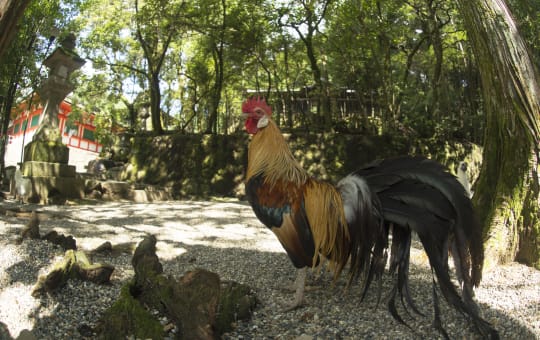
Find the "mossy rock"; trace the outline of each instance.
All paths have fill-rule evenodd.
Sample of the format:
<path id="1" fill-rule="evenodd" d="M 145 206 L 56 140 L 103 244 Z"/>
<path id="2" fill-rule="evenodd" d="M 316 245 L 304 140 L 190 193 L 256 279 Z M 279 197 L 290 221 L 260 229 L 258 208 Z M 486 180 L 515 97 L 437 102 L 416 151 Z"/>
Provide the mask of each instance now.
<path id="1" fill-rule="evenodd" d="M 233 324 L 239 320 L 245 320 L 250 318 L 252 311 L 257 305 L 258 301 L 252 289 L 248 286 L 235 282 L 230 281 L 221 283 L 221 291 L 215 327 L 217 334 L 222 334 L 233 329 Z"/>
<path id="2" fill-rule="evenodd" d="M 47 274 L 39 277 L 32 291 L 32 296 L 37 297 L 46 292 L 51 292 L 61 288 L 66 284 L 69 279 L 76 279 L 101 284 L 110 282 L 110 278 L 114 270 L 114 266 L 107 264 L 96 263 L 92 264 L 84 252 L 70 249 L 66 251 L 63 259 L 54 264 L 53 269 Z"/>
<path id="3" fill-rule="evenodd" d="M 257 302 L 252 290 L 247 286 L 234 282 L 221 282 L 219 275 L 201 268 L 186 272 L 183 276 L 177 279 L 164 275 L 162 266 L 156 254 L 156 237 L 148 234 L 137 246 L 132 259 L 135 275 L 130 284 L 122 288 L 121 296 L 105 314 L 99 324 L 98 332 L 103 339 L 113 339 L 132 335 L 138 338 L 158 339 L 163 337 L 165 332 L 158 321 L 148 311 L 156 311 L 176 325 L 177 332 L 174 336 L 184 339 L 213 339 L 230 330 L 235 322 L 241 319 L 248 319 Z"/>
<path id="4" fill-rule="evenodd" d="M 120 296 L 116 301 L 104 314 L 96 330 L 100 339 L 112 340 L 123 339 L 131 335 L 139 339 L 164 339 L 164 334 L 163 327 L 157 319 L 149 313 L 139 301 L 131 295 L 132 283 L 128 283 L 122 287 Z"/>
<path id="5" fill-rule="evenodd" d="M 215 328 L 220 294 L 220 279 L 218 275 L 212 272 L 202 269 L 197 269 L 188 272 L 177 281 L 167 292 L 173 294 L 166 297 L 170 300 L 162 299 L 161 301 L 166 307 L 169 315 L 176 323 L 180 331 L 182 338 L 189 339 L 216 339 L 218 335 Z"/>

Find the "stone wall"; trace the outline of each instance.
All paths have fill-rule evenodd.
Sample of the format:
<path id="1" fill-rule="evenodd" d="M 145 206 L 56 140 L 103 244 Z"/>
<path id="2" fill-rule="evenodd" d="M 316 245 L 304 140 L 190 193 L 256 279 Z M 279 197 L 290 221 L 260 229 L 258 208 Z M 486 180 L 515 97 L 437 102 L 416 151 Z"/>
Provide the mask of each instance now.
<path id="1" fill-rule="evenodd" d="M 145 136 L 133 136 L 128 139 L 128 163 L 121 175 L 121 180 L 166 186 L 175 198 L 190 196 L 230 196 L 243 197 L 243 182 L 247 160 L 247 152 L 249 137 L 245 134 L 237 134 L 228 136 L 218 135 L 184 135 L 178 134 L 157 137 Z M 460 161 L 467 158 L 474 175 L 480 163 L 480 152 L 478 146 L 455 143 L 419 141 L 409 141 L 399 136 L 368 136 L 330 133 L 318 134 L 295 133 L 285 135 L 293 154 L 307 171 L 315 177 L 335 182 L 361 165 L 375 159 L 406 154 L 421 154 L 438 160 L 450 167 L 453 171 Z"/>

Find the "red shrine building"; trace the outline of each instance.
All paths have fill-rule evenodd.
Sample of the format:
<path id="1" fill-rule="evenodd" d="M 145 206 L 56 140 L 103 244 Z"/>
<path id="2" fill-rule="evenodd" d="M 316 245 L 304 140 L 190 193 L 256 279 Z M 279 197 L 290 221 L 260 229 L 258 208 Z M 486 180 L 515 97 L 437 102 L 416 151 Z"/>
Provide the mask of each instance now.
<path id="1" fill-rule="evenodd" d="M 86 172 L 86 167 L 88 162 L 97 158 L 102 150 L 102 145 L 98 143 L 95 137 L 95 132 L 96 128 L 94 124 L 95 115 L 83 113 L 81 118 L 77 119 L 69 119 L 72 109 L 71 103 L 65 100 L 60 105 L 60 111 L 58 115 L 59 121 L 59 130 L 61 133 L 63 143 L 67 145 L 69 149 L 69 165 L 75 166 L 77 172 Z M 34 97 L 35 105 L 28 109 L 28 103 L 23 103 L 13 110 L 12 117 L 14 117 L 10 124 L 7 132 L 8 136 L 5 155 L 5 166 L 16 166 L 23 161 L 24 146 L 32 141 L 34 135 L 42 120 L 43 107 L 39 100 Z"/>

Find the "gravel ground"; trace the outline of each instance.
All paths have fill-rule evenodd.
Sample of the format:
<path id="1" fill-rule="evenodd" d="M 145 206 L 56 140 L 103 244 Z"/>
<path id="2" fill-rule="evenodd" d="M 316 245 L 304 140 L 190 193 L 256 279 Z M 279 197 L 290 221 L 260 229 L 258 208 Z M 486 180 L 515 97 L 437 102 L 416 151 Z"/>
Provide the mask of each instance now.
<path id="1" fill-rule="evenodd" d="M 234 331 L 224 335 L 223 339 L 397 339 L 440 338 L 439 333 L 432 328 L 431 276 L 425 255 L 417 248 L 413 249 L 410 276 L 413 297 L 426 316 L 409 317 L 401 311 L 410 329 L 393 320 L 383 302 L 377 307 L 375 289 L 371 289 L 366 300 L 361 303 L 358 285 L 344 293 L 344 278 L 331 286 L 329 274 L 309 280 L 314 289 L 306 292 L 306 306 L 291 312 L 282 312 L 282 308 L 292 297 L 292 293 L 284 288 L 295 278 L 295 270 L 275 237 L 259 223 L 246 202 L 231 201 L 181 201 L 144 204 L 120 202 L 91 205 L 53 206 L 18 205 L 9 201 L 0 202 L 0 208 L 9 210 L 19 207 L 26 211 L 38 210 L 42 219 L 40 226 L 42 235 L 51 230 L 75 237 L 79 249 L 90 251 L 106 241 L 126 249 L 136 245 L 146 233 L 155 234 L 158 240 L 158 253 L 166 274 L 178 276 L 198 266 L 218 273 L 223 280 L 231 280 L 250 285 L 260 301 L 251 320 L 238 323 Z M 92 328 L 102 312 L 112 304 L 124 283 L 132 277 L 131 253 L 119 251 L 109 256 L 95 256 L 92 261 L 109 263 L 115 266 L 110 285 L 99 285 L 73 280 L 56 293 L 37 299 L 29 295 L 38 276 L 47 272 L 53 262 L 63 257 L 63 250 L 44 241 L 28 240 L 17 246 L 16 241 L 29 216 L 0 213 L 0 320 L 15 338 L 24 329 L 30 330 L 37 339 L 93 339 Z M 483 283 L 476 293 L 483 317 L 494 325 L 503 339 L 540 339 L 540 271 L 513 262 L 484 273 Z M 477 337 L 467 320 L 443 302 L 441 306 L 444 326 L 453 339 L 473 339 Z M 390 277 L 384 277 L 383 292 L 389 292 L 391 287 Z"/>

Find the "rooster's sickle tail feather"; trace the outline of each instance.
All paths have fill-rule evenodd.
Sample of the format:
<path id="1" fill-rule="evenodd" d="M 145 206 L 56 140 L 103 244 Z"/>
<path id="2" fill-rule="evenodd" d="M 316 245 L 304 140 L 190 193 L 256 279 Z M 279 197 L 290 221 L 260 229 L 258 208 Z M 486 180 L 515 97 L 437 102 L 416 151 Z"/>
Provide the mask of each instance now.
<path id="1" fill-rule="evenodd" d="M 390 264 L 390 273 L 397 273 L 397 281 L 390 295 L 388 306 L 395 319 L 404 324 L 395 307 L 395 295 L 398 293 L 411 309 L 420 314 L 409 293 L 408 276 L 411 240 L 411 231 L 417 233 L 425 250 L 443 296 L 452 306 L 472 319 L 481 334 L 487 338 L 498 338 L 498 334 L 491 325 L 478 315 L 478 308 L 473 299 L 473 286 L 478 286 L 481 279 L 483 259 L 483 248 L 480 225 L 475 217 L 471 203 L 461 184 L 438 163 L 421 157 L 403 157 L 392 159 L 377 161 L 344 178 L 338 185 L 342 193 L 347 220 L 350 228 L 357 228 L 362 235 L 371 234 L 371 240 L 366 244 L 372 253 L 370 272 L 366 280 L 365 291 L 369 286 L 373 274 L 381 275 L 382 269 L 380 263 L 386 263 L 386 253 L 378 249 L 384 244 L 381 240 L 391 228 L 392 232 L 392 242 Z M 448 263 L 448 253 L 449 249 L 455 262 L 456 275 L 462 287 L 462 297 L 456 290 L 450 279 Z M 367 227 L 361 227 L 354 221 L 367 217 L 359 217 L 359 212 L 370 211 L 365 205 L 372 205 L 372 219 L 380 219 L 379 223 L 366 223 Z M 437 298 L 434 286 L 435 325 L 443 335 L 448 336 L 441 325 Z M 350 195 L 351 190 L 360 194 Z M 365 254 L 365 249 L 358 252 Z M 381 229 L 382 224 L 387 228 Z"/>

